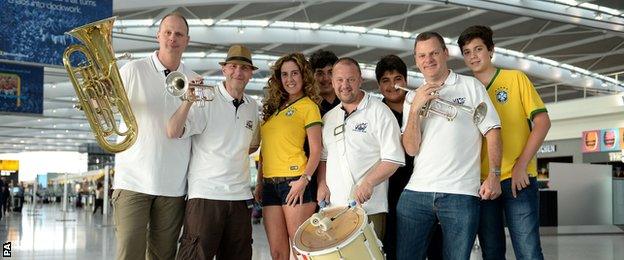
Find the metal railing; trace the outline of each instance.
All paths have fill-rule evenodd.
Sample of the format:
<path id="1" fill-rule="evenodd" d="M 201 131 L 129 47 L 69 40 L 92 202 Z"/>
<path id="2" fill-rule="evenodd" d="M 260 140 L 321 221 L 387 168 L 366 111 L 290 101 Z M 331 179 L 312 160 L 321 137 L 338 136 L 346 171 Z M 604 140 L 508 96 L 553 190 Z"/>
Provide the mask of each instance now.
<path id="1" fill-rule="evenodd" d="M 566 85 L 565 89 L 574 89 L 583 92 L 583 99 L 587 97 L 588 91 L 598 94 L 603 94 L 607 95 L 621 93 L 617 90 L 605 89 L 600 89 L 592 88 L 588 89 L 587 87 L 574 87 Z M 566 90 L 560 91 L 559 87 L 565 85 L 560 83 L 553 83 L 549 84 L 535 86 L 536 90 L 548 88 L 553 87 L 555 92 L 551 95 L 554 96 L 554 101 L 555 103 L 559 101 L 559 95 L 573 93 L 573 90 Z M 611 77 L 619 81 L 620 78 L 624 79 L 624 71 L 619 71 L 621 72 L 616 72 L 608 74 L 605 74 L 605 76 Z"/>

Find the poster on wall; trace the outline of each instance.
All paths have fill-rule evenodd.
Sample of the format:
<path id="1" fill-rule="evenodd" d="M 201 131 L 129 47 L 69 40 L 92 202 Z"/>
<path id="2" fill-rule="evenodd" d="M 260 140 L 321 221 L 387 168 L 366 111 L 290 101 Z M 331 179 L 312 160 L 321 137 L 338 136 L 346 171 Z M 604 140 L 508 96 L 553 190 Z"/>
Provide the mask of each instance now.
<path id="1" fill-rule="evenodd" d="M 0 0 L 0 49 L 0 59 L 53 65 L 62 65 L 62 55 L 67 45 L 78 43 L 78 41 L 65 33 L 73 28 L 112 16 L 112 0 Z"/>
<path id="2" fill-rule="evenodd" d="M 584 153 L 593 152 L 597 152 L 600 150 L 599 139 L 599 135 L 600 131 L 598 130 L 593 130 L 589 131 L 584 131 L 582 134 L 582 152 Z"/>
<path id="3" fill-rule="evenodd" d="M 0 63 L 0 112 L 14 113 L 43 114 L 43 67 L 26 66 L 14 64 Z"/>
<path id="4" fill-rule="evenodd" d="M 600 151 L 604 152 L 611 151 L 620 151 L 620 140 L 619 128 L 611 128 L 609 129 L 604 129 L 600 130 Z"/>
<path id="5" fill-rule="evenodd" d="M 623 154 L 624 152 L 624 128 L 619 128 L 619 133 L 620 149 L 622 149 L 623 150 Z"/>

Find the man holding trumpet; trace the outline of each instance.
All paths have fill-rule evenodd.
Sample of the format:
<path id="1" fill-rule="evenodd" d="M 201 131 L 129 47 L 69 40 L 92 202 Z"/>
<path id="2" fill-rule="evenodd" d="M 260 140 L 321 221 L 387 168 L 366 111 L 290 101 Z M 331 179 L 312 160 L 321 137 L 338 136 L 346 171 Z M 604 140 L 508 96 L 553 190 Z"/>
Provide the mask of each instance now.
<path id="1" fill-rule="evenodd" d="M 250 51 L 242 45 L 233 45 L 229 50 L 225 62 L 220 62 L 225 81 L 214 88 L 214 99 L 203 106 L 193 106 L 193 101 L 185 100 L 170 119 L 167 128 L 168 138 L 191 138 L 192 153 L 188 173 L 188 199 L 178 259 L 219 259 L 252 259 L 252 231 L 251 222 L 252 196 L 249 186 L 249 154 L 257 150 L 259 143 L 259 126 L 258 105 L 254 99 L 244 94 L 244 90 L 256 68 L 252 63 Z"/>
<path id="2" fill-rule="evenodd" d="M 397 259 L 425 259 L 429 235 L 438 218 L 443 234 L 443 259 L 468 259 L 475 239 L 479 218 L 479 197 L 485 200 L 497 198 L 501 193 L 499 180 L 501 156 L 500 123 L 483 85 L 475 78 L 456 74 L 449 70 L 446 63 L 449 55 L 443 39 L 437 32 L 426 32 L 418 35 L 416 39 L 414 54 L 415 61 L 425 80 L 425 84 L 415 91 L 410 91 L 405 100 L 403 113 L 402 142 L 406 152 L 410 155 L 415 156 L 413 173 L 408 184 L 402 194 L 397 207 Z M 480 155 L 482 136 L 486 138 L 489 155 L 489 161 L 492 168 L 488 177 L 481 186 L 479 181 L 480 169 Z M 442 99 L 448 102 L 438 102 L 436 106 L 426 106 L 432 109 L 456 109 L 456 116 L 446 118 L 430 111 L 422 113 L 421 109 L 434 99 Z M 484 102 L 488 113 L 478 112 L 481 120 L 473 120 L 473 115 L 458 107 L 474 108 Z"/>

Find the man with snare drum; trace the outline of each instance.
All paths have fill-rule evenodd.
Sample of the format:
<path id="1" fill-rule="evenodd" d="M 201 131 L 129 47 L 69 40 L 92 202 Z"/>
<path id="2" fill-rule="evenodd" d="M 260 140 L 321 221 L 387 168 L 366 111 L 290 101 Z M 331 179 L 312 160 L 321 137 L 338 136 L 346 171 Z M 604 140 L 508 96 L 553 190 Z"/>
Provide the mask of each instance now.
<path id="1" fill-rule="evenodd" d="M 374 227 L 378 238 L 383 238 L 385 226 L 385 216 L 388 210 L 387 193 L 388 184 L 387 179 L 395 172 L 397 168 L 405 164 L 404 152 L 400 143 L 400 130 L 398 124 L 389 108 L 376 98 L 361 90 L 362 79 L 359 64 L 351 58 L 340 58 L 333 67 L 332 78 L 332 85 L 341 104 L 332 109 L 324 116 L 323 139 L 323 149 L 319 166 L 319 183 L 318 198 L 335 206 L 342 205 L 348 205 L 349 201 L 353 200 L 362 205 Z M 329 192 L 321 187 L 327 185 Z"/>

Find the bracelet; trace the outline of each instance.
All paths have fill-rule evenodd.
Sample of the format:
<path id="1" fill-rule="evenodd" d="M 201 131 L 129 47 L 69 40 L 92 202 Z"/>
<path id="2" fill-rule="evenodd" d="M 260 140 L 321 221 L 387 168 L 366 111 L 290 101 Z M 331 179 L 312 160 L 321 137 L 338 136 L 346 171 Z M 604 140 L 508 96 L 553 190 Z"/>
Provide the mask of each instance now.
<path id="1" fill-rule="evenodd" d="M 311 176 L 304 173 L 305 174 L 302 174 L 300 178 L 304 178 L 309 182 L 307 183 L 311 182 L 311 178 L 312 178 Z"/>
<path id="2" fill-rule="evenodd" d="M 488 172 L 493 173 L 498 177 L 500 177 L 501 173 L 501 172 L 500 168 L 493 168 Z"/>

